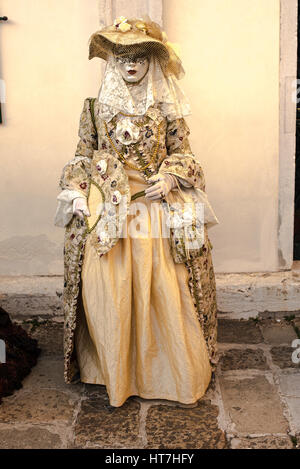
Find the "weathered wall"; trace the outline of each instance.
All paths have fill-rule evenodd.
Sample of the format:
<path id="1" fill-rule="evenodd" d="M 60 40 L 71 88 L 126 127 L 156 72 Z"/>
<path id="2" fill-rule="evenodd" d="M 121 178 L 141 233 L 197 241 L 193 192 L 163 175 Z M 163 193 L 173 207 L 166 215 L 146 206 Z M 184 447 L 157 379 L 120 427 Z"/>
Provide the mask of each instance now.
<path id="1" fill-rule="evenodd" d="M 63 166 L 73 156 L 77 140 L 79 118 L 84 97 L 96 95 L 100 81 L 100 60 L 88 61 L 87 54 L 88 37 L 98 28 L 98 6 L 96 1 L 76 0 L 55 1 L 51 0 L 1 0 L 1 14 L 8 16 L 9 22 L 0 24 L 0 77 L 6 81 L 6 104 L 2 106 L 5 121 L 0 127 L 1 183 L 0 274 L 42 274 L 62 272 L 62 245 L 63 231 L 53 226 L 59 177 Z"/>
<path id="2" fill-rule="evenodd" d="M 191 129 L 191 144 L 205 171 L 209 196 L 221 223 L 211 230 L 216 270 L 220 272 L 243 272 L 268 271 L 290 267 L 292 247 L 293 132 L 295 106 L 279 106 L 279 90 L 282 103 L 284 91 L 281 84 L 293 79 L 295 68 L 295 37 L 289 31 L 295 31 L 296 0 L 289 0 L 281 26 L 283 41 L 280 46 L 280 0 L 187 0 L 136 0 L 129 3 L 123 0 L 44 0 L 40 2 L 33 0 L 2 0 L 0 13 L 9 17 L 10 21 L 0 25 L 0 77 L 6 81 L 7 97 L 3 110 L 5 121 L 0 128 L 1 176 L 0 274 L 58 274 L 62 272 L 62 230 L 53 226 L 58 180 L 63 164 L 73 156 L 77 140 L 78 123 L 83 100 L 87 96 L 96 96 L 100 84 L 101 60 L 87 60 L 89 35 L 101 24 L 105 24 L 121 14 L 129 16 L 148 12 L 157 22 L 162 18 L 170 40 L 181 44 L 183 63 L 188 74 L 181 83 L 192 103 L 193 116 L 187 119 Z M 282 122 L 288 123 L 288 132 L 282 128 Z M 282 68 L 287 56 L 289 65 Z M 281 134 L 279 130 L 279 117 L 281 121 Z M 279 62 L 281 46 L 281 68 Z"/>
<path id="3" fill-rule="evenodd" d="M 187 74 L 182 83 L 193 104 L 193 115 L 189 120 L 193 150 L 200 159 L 206 174 L 208 192 L 221 224 L 211 230 L 211 237 L 214 247 L 214 257 L 216 269 L 225 272 L 277 270 L 277 254 L 279 139 L 279 47 L 280 1 L 240 0 L 188 0 L 164 0 L 164 24 L 170 40 L 178 41 L 182 48 L 182 56 Z"/>

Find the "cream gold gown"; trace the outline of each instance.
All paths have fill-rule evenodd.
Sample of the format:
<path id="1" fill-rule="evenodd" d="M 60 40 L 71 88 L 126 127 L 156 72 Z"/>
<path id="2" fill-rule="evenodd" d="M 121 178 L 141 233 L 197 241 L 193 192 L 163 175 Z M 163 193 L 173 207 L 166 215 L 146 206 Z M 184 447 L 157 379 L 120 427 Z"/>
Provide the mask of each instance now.
<path id="1" fill-rule="evenodd" d="M 81 316 L 76 329 L 75 338 L 76 352 L 81 382 L 106 385 L 111 406 L 121 406 L 129 396 L 134 395 L 149 399 L 166 399 L 188 404 L 196 401 L 205 393 L 211 378 L 211 368 L 205 339 L 195 309 L 188 285 L 188 273 L 184 264 L 175 264 L 171 256 L 168 239 L 162 237 L 152 238 L 142 233 L 137 237 L 128 236 L 120 239 L 116 245 L 104 256 L 99 259 L 88 237 L 86 243 L 81 277 L 82 281 L 82 301 Z M 148 201 L 143 197 L 137 200 L 147 205 L 148 212 L 141 211 L 138 221 L 141 227 L 150 226 L 150 206 L 155 203 L 154 213 L 161 231 L 164 220 L 157 202 Z M 147 185 L 139 172 L 126 167 L 132 194 L 145 189 Z M 98 202 L 96 193 L 89 198 L 90 211 L 93 211 Z M 127 230 L 131 222 L 135 223 L 135 215 L 128 215 Z"/>
<path id="2" fill-rule="evenodd" d="M 64 263 L 65 267 L 63 304 L 65 320 L 64 325 L 64 342 L 65 382 L 72 383 L 79 375 L 82 382 L 106 385 L 111 406 L 121 406 L 131 394 L 146 398 L 166 399 L 188 404 L 193 403 L 203 396 L 209 384 L 217 356 L 217 318 L 216 289 L 210 242 L 207 236 L 200 256 L 183 263 L 176 263 L 167 238 L 158 233 L 156 237 L 151 236 L 152 226 L 158 226 L 164 232 L 165 220 L 159 203 L 140 197 L 133 202 L 146 204 L 147 211 L 141 210 L 140 214 L 127 216 L 128 237 L 122 237 L 101 257 L 97 256 L 92 232 L 87 231 L 87 222 L 73 215 L 69 202 L 63 202 L 58 210 L 65 222 Z M 80 120 L 79 140 L 74 158 L 68 162 L 63 171 L 60 183 L 62 190 L 61 197 L 73 198 L 74 193 L 87 198 L 92 217 L 88 223 L 92 228 L 100 194 L 90 182 L 91 169 L 99 150 L 116 156 L 117 151 L 127 157 L 123 167 L 128 176 L 131 196 L 149 187 L 148 178 L 159 171 L 169 173 L 205 192 L 204 174 L 200 164 L 195 158 L 188 142 L 189 129 L 183 117 L 168 121 L 159 105 L 150 106 L 144 115 L 131 118 L 140 131 L 137 143 L 123 145 L 117 132 L 119 122 L 124 120 L 122 114 L 118 113 L 107 123 L 100 116 L 100 106 L 97 99 L 94 104 L 94 122 L 91 111 L 92 98 L 86 98 Z M 114 175 L 104 175 L 108 187 L 115 187 Z M 140 231 L 138 236 L 132 236 L 131 223 L 139 223 Z M 129 162 L 136 168 L 131 170 Z"/>

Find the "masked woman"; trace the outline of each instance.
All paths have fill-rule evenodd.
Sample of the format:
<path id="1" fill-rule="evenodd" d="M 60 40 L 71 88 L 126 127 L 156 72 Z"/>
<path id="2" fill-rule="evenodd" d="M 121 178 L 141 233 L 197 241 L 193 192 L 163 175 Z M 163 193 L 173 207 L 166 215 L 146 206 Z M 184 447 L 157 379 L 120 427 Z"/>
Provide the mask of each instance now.
<path id="1" fill-rule="evenodd" d="M 190 114 L 188 104 L 176 81 L 184 74 L 179 58 L 158 25 L 149 19 L 127 19 L 121 16 L 112 25 L 92 34 L 89 58 L 98 57 L 108 61 L 98 99 L 86 98 L 80 120 L 79 141 L 74 158 L 65 166 L 60 183 L 61 189 L 55 224 L 66 227 L 64 256 L 65 266 L 64 301 L 65 325 L 65 381 L 70 383 L 79 375 L 81 382 L 106 385 L 111 406 L 121 406 L 129 396 L 134 395 L 149 399 L 165 399 L 193 405 L 207 390 L 216 361 L 216 299 L 215 280 L 211 256 L 211 245 L 207 236 L 207 228 L 218 222 L 206 198 L 203 171 L 191 150 L 188 140 L 189 130 L 183 116 Z M 175 230 L 162 206 L 163 201 L 170 207 L 178 200 L 201 200 L 204 207 L 203 241 L 198 248 L 189 250 L 185 244 L 186 238 L 174 236 Z M 169 236 L 164 235 L 166 226 L 171 227 Z"/>

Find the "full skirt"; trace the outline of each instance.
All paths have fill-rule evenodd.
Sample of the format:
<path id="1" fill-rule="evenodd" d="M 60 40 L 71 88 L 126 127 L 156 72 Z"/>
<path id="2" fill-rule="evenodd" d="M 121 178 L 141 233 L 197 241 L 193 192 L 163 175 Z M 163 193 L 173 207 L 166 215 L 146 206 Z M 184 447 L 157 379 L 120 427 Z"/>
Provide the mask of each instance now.
<path id="1" fill-rule="evenodd" d="M 82 383 L 105 384 L 111 406 L 121 406 L 129 396 L 134 395 L 149 399 L 165 399 L 188 404 L 193 403 L 203 396 L 210 382 L 212 369 L 210 364 L 207 346 L 188 285 L 188 272 L 185 264 L 175 264 L 171 255 L 168 238 L 162 236 L 165 221 L 159 203 L 148 201 L 143 197 L 134 201 L 142 204 L 136 215 L 128 215 L 126 233 L 108 253 L 99 258 L 88 237 L 86 244 L 81 276 L 82 284 L 81 295 L 82 307 L 75 335 L 76 354 Z M 148 187 L 137 171 L 129 169 L 128 175 L 132 195 Z M 91 194 L 89 204 L 91 212 L 98 203 L 96 194 Z M 151 236 L 151 226 L 154 222 L 156 237 Z"/>

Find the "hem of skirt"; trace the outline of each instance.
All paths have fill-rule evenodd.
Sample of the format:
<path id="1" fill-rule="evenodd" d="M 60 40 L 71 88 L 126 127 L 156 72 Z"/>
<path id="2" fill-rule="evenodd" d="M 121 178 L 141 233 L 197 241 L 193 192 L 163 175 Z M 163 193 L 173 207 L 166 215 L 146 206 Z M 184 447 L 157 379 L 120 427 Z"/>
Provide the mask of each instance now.
<path id="1" fill-rule="evenodd" d="M 183 404 L 194 404 L 205 395 L 210 383 L 209 382 L 205 390 L 201 393 L 199 395 L 195 400 L 183 400 L 165 395 L 153 396 L 142 393 L 136 393 L 134 392 L 130 393 L 119 403 L 118 404 L 114 403 L 110 400 L 110 405 L 113 407 L 119 407 L 123 405 L 129 397 L 133 397 L 134 396 L 139 397 L 144 399 L 157 400 L 167 400 L 180 403 Z M 107 386 L 105 384 L 98 381 L 96 382 L 90 382 L 93 381 L 86 378 L 80 377 L 80 381 L 86 384 L 94 384 Z"/>

